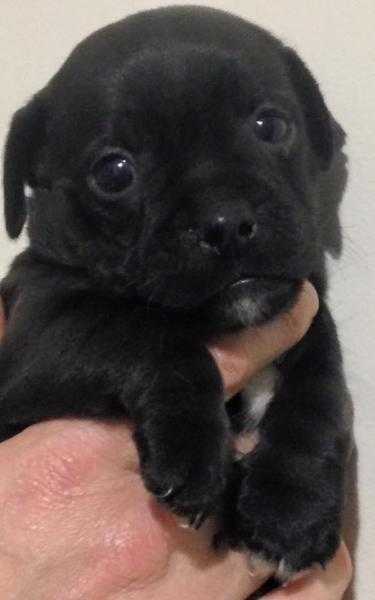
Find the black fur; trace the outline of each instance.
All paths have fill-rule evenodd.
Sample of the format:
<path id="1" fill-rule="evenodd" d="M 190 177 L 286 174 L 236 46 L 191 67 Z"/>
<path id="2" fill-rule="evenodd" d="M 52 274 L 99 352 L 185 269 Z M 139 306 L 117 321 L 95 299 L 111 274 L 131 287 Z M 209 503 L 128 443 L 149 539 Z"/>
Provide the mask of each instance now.
<path id="1" fill-rule="evenodd" d="M 346 449 L 350 437 L 338 340 L 325 302 L 328 198 L 322 191 L 322 178 L 328 182 L 344 136 L 330 115 L 315 81 L 296 53 L 259 28 L 227 13 L 205 8 L 177 7 L 138 14 L 97 32 L 78 46 L 55 77 L 13 118 L 5 156 L 5 214 L 9 236 L 18 237 L 27 216 L 31 246 L 16 259 L 1 288 L 8 318 L 6 337 L 0 351 L 0 389 L 1 439 L 5 439 L 33 422 L 60 416 L 114 417 L 126 414 L 133 419 L 145 482 L 150 490 L 173 509 L 198 525 L 207 514 L 216 513 L 223 524 L 217 542 L 248 548 L 292 572 L 330 559 L 337 548 L 340 532 Z M 282 385 L 259 425 L 261 440 L 255 451 L 233 465 L 231 422 L 224 405 L 221 378 L 205 344 L 217 335 L 271 319 L 294 303 L 304 277 L 314 282 L 320 297 L 320 310 L 306 338 L 279 363 Z M 137 167 L 133 186 L 113 201 L 94 192 L 87 182 L 91 166 L 106 147 L 123 148 Z M 278 108 L 293 125 L 293 135 L 276 146 L 262 142 L 254 136 L 254 116 L 260 106 Z M 238 244 L 208 241 L 202 231 L 222 214 L 231 223 L 256 223 L 256 232 L 239 251 Z M 34 190 L 26 203 L 23 187 L 27 182 Z"/>

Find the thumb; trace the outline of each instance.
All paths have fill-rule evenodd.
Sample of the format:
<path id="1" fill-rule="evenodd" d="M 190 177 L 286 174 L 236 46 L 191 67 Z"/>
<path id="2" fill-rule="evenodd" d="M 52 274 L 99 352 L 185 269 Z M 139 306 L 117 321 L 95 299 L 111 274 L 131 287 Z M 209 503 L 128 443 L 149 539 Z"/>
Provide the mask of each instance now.
<path id="1" fill-rule="evenodd" d="M 227 396 L 230 397 L 244 388 L 249 380 L 258 372 L 293 346 L 306 334 L 319 307 L 319 302 L 316 290 L 309 282 L 305 281 L 296 302 L 290 310 L 280 315 L 274 320 L 259 327 L 253 327 L 236 334 L 226 336 L 221 340 L 209 348 L 221 372 Z"/>

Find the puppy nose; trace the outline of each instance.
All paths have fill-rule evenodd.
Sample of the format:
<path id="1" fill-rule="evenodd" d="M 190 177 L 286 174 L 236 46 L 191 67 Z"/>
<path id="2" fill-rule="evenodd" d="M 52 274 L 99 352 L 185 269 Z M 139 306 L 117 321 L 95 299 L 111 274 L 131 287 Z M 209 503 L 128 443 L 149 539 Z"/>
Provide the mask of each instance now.
<path id="1" fill-rule="evenodd" d="M 250 216 L 241 214 L 235 215 L 225 215 L 220 213 L 204 225 L 203 232 L 200 242 L 222 255 L 236 255 L 246 253 L 257 230 L 257 224 Z"/>

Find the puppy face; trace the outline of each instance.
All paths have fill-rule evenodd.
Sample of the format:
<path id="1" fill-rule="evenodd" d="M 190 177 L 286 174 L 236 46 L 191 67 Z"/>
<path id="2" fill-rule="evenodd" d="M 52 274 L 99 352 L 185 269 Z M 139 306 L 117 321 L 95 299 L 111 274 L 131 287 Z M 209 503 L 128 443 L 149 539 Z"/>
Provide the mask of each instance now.
<path id="1" fill-rule="evenodd" d="M 96 33 L 78 47 L 52 81 L 14 119 L 8 140 L 5 161 L 6 216 L 9 235 L 18 236 L 27 213 L 22 189 L 26 182 L 34 189 L 27 208 L 32 249 L 46 259 L 81 269 L 100 288 L 146 303 L 183 311 L 202 311 L 218 316 L 230 327 L 258 322 L 273 316 L 293 301 L 302 279 L 310 276 L 321 266 L 323 249 L 320 237 L 319 201 L 314 192 L 319 172 L 329 167 L 333 151 L 331 120 L 316 83 L 297 56 L 264 31 L 226 13 L 209 9 L 179 7 L 138 14 Z"/>

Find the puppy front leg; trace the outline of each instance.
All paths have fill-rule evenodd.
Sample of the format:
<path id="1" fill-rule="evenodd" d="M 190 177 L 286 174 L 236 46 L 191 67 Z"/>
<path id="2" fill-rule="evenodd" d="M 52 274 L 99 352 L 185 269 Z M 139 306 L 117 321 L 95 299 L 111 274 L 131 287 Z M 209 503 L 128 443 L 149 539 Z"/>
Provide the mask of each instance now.
<path id="1" fill-rule="evenodd" d="M 191 525 L 199 526 L 205 516 L 214 511 L 223 493 L 231 457 L 229 441 L 229 426 L 224 406 L 222 385 L 216 365 L 206 349 L 184 346 L 182 351 L 174 348 L 158 357 L 159 364 L 155 364 L 154 375 L 142 394 L 132 402 L 131 415 L 136 425 L 135 438 L 138 446 L 144 480 L 149 490 L 176 513 L 187 517 Z"/>
<path id="2" fill-rule="evenodd" d="M 164 320 L 160 322 L 158 313 L 137 308 L 129 311 L 100 298 L 70 297 L 66 306 L 58 293 L 42 296 L 43 285 L 39 296 L 26 292 L 17 308 L 17 318 L 10 320 L 6 339 L 0 348 L 0 439 L 6 439 L 29 425 L 46 419 L 70 416 L 103 418 L 126 415 L 134 420 L 144 476 L 148 487 L 175 510 L 193 520 L 199 515 L 212 510 L 224 488 L 227 466 L 229 462 L 228 423 L 225 411 L 221 378 L 211 355 L 197 344 L 189 344 L 184 335 L 178 337 L 178 323 L 171 326 L 172 334 L 167 334 Z"/>
<path id="3" fill-rule="evenodd" d="M 281 389 L 269 407 L 259 429 L 260 441 L 255 450 L 236 465 L 237 474 L 233 482 L 224 514 L 222 539 L 234 546 L 246 547 L 263 559 L 273 564 L 279 579 L 286 580 L 295 572 L 311 567 L 315 563 L 325 564 L 333 555 L 339 544 L 345 467 L 350 430 L 345 403 L 347 396 L 341 372 L 340 355 L 334 327 L 327 310 L 323 306 L 306 339 L 288 357 L 282 371 L 284 382 Z"/>

